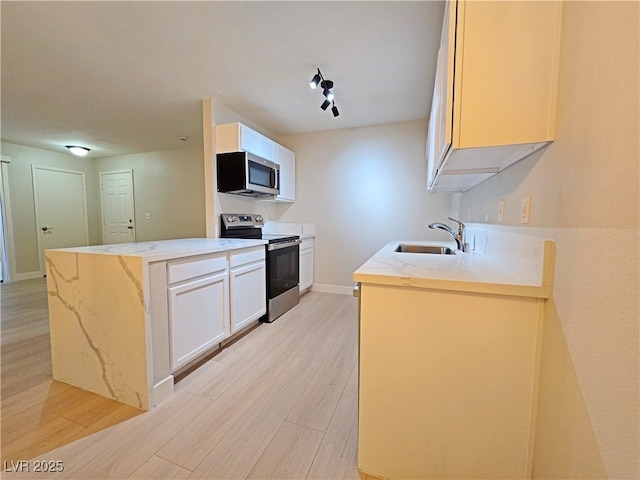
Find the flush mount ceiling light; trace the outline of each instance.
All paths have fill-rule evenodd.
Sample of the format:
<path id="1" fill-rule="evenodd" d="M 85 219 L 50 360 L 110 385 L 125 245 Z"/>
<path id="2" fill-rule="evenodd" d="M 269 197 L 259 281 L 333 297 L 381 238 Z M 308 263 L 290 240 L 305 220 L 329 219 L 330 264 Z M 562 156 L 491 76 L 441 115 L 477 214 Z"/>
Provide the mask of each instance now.
<path id="1" fill-rule="evenodd" d="M 333 81 L 325 79 L 321 72 L 319 68 L 317 68 L 317 72 L 312 78 L 309 84 L 312 89 L 316 89 L 318 85 L 322 88 L 322 92 L 325 98 L 320 107 L 324 112 L 329 106 L 329 105 L 333 104 L 332 111 L 334 117 L 338 117 L 339 113 L 334 101 L 335 96 L 331 89 L 335 86 Z"/>
<path id="2" fill-rule="evenodd" d="M 66 146 L 67 149 L 74 155 L 83 157 L 87 155 L 89 153 L 90 149 L 85 147 L 77 146 Z"/>

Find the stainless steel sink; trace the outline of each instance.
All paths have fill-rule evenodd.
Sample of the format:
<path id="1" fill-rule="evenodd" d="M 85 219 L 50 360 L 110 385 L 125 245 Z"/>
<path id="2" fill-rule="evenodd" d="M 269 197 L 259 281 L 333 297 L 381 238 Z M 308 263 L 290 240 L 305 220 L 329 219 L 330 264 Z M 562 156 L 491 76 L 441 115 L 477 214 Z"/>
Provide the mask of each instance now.
<path id="1" fill-rule="evenodd" d="M 403 244 L 399 244 L 397 248 L 393 251 L 404 253 L 416 253 L 431 254 L 450 255 L 455 254 L 455 251 L 448 247 L 444 246 L 422 245 Z"/>

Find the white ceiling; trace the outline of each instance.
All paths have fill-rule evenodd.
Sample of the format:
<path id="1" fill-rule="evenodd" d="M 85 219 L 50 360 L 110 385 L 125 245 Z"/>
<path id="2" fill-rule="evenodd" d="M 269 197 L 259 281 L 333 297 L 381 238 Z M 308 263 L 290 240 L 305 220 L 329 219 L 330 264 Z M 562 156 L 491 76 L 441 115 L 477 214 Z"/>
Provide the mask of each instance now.
<path id="1" fill-rule="evenodd" d="M 64 144 L 88 145 L 95 157 L 160 150 L 202 144 L 201 99 L 211 97 L 276 135 L 345 128 L 425 118 L 429 112 L 444 5 L 438 1 L 270 2 L 175 1 L 171 2 L 63 2 L 1 1 L 2 141 L 64 152 Z M 322 94 L 309 88 L 308 83 L 318 67 L 335 83 L 336 104 L 341 114 L 335 119 L 329 110 L 321 111 Z M 178 138 L 188 135 L 187 145 Z"/>

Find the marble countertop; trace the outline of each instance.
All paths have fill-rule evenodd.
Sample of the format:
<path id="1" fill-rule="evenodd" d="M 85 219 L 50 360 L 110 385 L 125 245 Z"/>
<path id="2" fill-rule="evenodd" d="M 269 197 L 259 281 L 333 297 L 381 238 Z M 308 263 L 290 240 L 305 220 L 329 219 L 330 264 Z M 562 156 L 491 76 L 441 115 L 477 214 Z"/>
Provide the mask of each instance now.
<path id="1" fill-rule="evenodd" d="M 141 257 L 146 262 L 160 261 L 188 256 L 215 253 L 267 244 L 266 240 L 244 239 L 198 238 L 168 240 L 92 246 L 58 249 L 54 251 L 62 251 L 89 254 L 98 254 Z"/>
<path id="2" fill-rule="evenodd" d="M 548 298 L 550 289 L 547 280 L 548 276 L 541 273 L 545 264 L 543 256 L 538 261 L 528 262 L 527 268 L 514 268 L 512 258 L 478 253 L 464 253 L 457 250 L 455 255 L 408 253 L 394 252 L 399 243 L 422 245 L 446 245 L 455 250 L 455 243 L 436 241 L 394 241 L 387 244 L 355 271 L 353 277 L 354 281 L 363 283 L 460 291 Z"/>

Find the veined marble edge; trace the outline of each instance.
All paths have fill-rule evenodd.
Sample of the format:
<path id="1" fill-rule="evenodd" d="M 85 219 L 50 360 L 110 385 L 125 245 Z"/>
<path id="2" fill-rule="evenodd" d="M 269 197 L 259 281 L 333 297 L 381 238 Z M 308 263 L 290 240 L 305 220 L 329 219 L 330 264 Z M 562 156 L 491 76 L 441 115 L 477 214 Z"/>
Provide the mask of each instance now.
<path id="1" fill-rule="evenodd" d="M 456 292 L 478 293 L 539 298 L 549 298 L 550 294 L 549 286 L 543 285 L 505 284 L 495 283 L 453 280 L 429 279 L 383 275 L 362 273 L 360 274 L 354 274 L 354 281 L 364 284 L 398 287 L 410 287 L 428 290 L 436 290 Z"/>
<path id="2" fill-rule="evenodd" d="M 188 239 L 166 240 L 154 242 L 140 242 L 127 244 L 101 245 L 82 247 L 55 249 L 50 251 L 88 255 L 111 255 L 121 257 L 129 257 L 140 258 L 147 263 L 178 258 L 224 252 L 267 244 L 267 240 L 255 239 L 206 239 Z M 189 245 L 193 240 L 206 242 L 210 240 L 209 245 Z M 178 247 L 168 248 L 169 242 L 176 242 L 177 245 L 184 244 L 183 248 Z M 126 251 L 127 247 L 139 250 L 133 251 Z M 145 246 L 149 246 L 148 250 L 139 248 Z M 157 249 L 164 246 L 165 250 Z"/>

